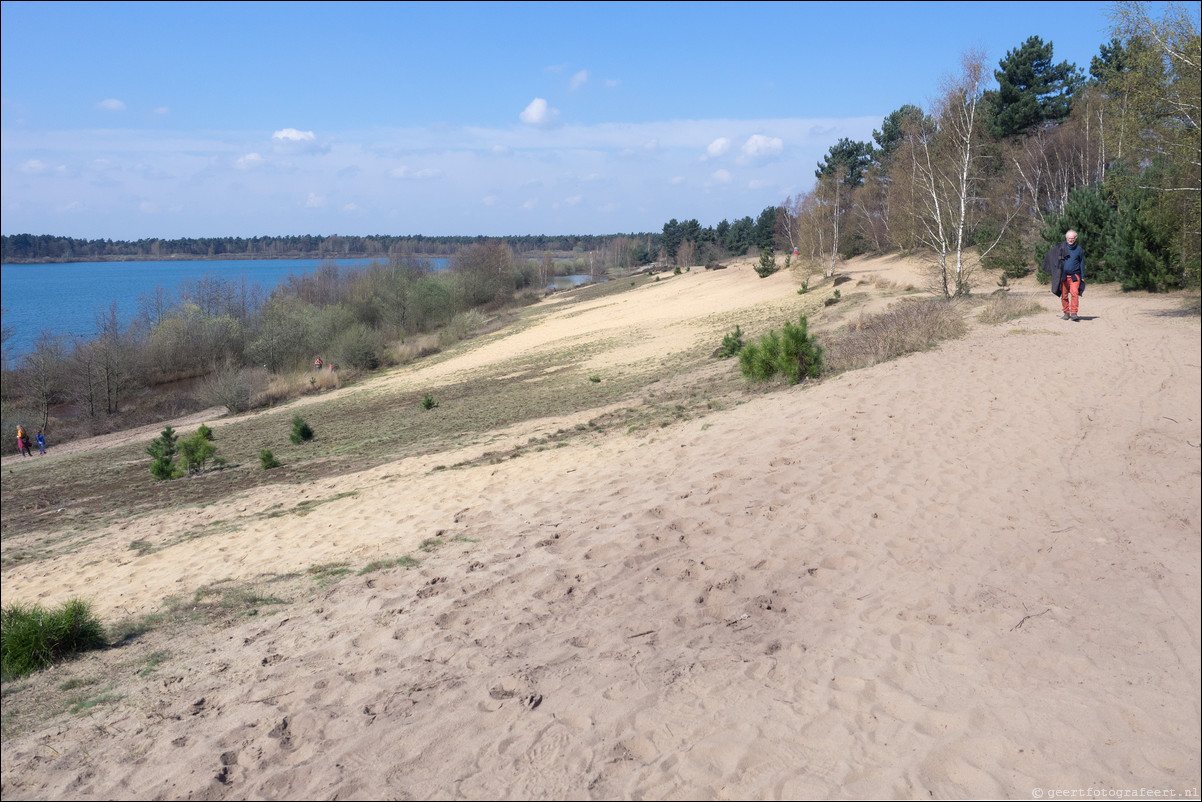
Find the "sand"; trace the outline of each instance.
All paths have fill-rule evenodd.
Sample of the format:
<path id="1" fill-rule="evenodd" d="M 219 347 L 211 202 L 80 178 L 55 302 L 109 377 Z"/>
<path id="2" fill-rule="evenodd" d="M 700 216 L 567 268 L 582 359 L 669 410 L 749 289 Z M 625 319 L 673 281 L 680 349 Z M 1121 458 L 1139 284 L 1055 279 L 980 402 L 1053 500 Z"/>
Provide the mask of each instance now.
<path id="1" fill-rule="evenodd" d="M 318 596 L 174 642 L 135 644 L 53 668 L 34 683 L 104 673 L 120 700 L 77 713 L 60 712 L 2 741 L 4 799 L 531 798 L 1035 798 L 1059 789 L 1160 790 L 1197 797 L 1200 768 L 1201 339 L 1198 316 L 1177 314 L 1181 299 L 1089 287 L 1080 324 L 1059 320 L 1057 299 L 1029 280 L 1015 290 L 1039 300 L 1045 312 L 995 327 L 974 322 L 969 335 L 933 350 L 817 383 L 751 396 L 739 406 L 655 431 L 599 436 L 494 465 L 432 471 L 458 454 L 406 460 L 309 485 L 261 488 L 215 508 L 164 512 L 136 524 L 159 537 L 220 516 L 246 524 L 139 558 L 127 548 L 134 531 L 96 541 L 73 560 L 4 568 L 3 597 L 54 603 L 87 588 L 105 620 L 151 610 L 165 597 L 223 579 L 244 579 L 336 561 L 420 555 L 422 565 L 347 576 Z M 791 303 L 797 279 L 785 273 L 760 282 L 747 265 L 679 277 L 671 295 L 653 286 L 488 342 L 422 375 L 423 387 L 568 337 L 614 341 L 580 370 L 638 364 L 693 343 L 702 321 L 748 306 Z M 914 265 L 898 259 L 853 263 L 850 272 L 914 282 Z M 250 512 L 323 499 L 307 515 L 261 520 Z M 416 386 L 410 369 L 379 380 L 378 393 Z M 566 422 L 546 419 L 508 433 L 516 441 Z M 152 649 L 168 655 L 152 671 L 132 657 Z M 427 554 L 417 546 L 432 536 L 444 545 Z"/>

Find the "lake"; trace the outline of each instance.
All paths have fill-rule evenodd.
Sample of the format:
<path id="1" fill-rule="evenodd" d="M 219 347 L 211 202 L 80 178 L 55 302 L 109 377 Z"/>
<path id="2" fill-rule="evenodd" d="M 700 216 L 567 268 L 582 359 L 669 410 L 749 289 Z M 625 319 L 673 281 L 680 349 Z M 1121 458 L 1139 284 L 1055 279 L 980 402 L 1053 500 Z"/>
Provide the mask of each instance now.
<path id="1" fill-rule="evenodd" d="M 197 260 L 85 262 L 45 264 L 9 264 L 0 269 L 0 303 L 4 308 L 3 324 L 14 332 L 5 347 L 5 356 L 11 360 L 31 350 L 38 336 L 46 329 L 55 335 L 93 336 L 96 330 L 96 316 L 116 302 L 124 326 L 136 316 L 138 298 L 162 286 L 173 300 L 182 283 L 210 276 L 261 286 L 264 295 L 290 276 L 308 273 L 331 261 L 346 267 L 364 267 L 378 259 L 294 259 L 290 260 Z M 431 259 L 437 269 L 446 265 L 446 259 Z"/>
<path id="2" fill-rule="evenodd" d="M 322 265 L 332 261 L 343 267 L 365 267 L 377 259 L 351 259 L 114 261 L 43 264 L 9 264 L 0 268 L 0 304 L 4 308 L 3 325 L 13 332 L 3 351 L 10 367 L 22 355 L 31 351 L 38 336 L 45 330 L 54 335 L 93 337 L 98 313 L 106 312 L 115 300 L 124 327 L 136 317 L 138 298 L 162 286 L 173 300 L 181 284 L 210 276 L 260 286 L 264 295 L 290 276 L 313 272 Z M 558 287 L 575 286 L 592 280 L 587 276 L 563 276 L 555 280 Z M 428 258 L 435 270 L 446 268 L 450 260 L 445 258 Z"/>

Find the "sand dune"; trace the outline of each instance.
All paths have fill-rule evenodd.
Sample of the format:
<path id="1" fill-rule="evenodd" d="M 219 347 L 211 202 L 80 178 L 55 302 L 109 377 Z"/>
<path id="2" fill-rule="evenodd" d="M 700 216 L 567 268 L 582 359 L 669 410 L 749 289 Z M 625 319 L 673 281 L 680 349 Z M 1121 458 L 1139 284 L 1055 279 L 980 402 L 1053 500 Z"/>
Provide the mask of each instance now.
<path id="1" fill-rule="evenodd" d="M 1200 594 L 1202 347 L 1198 318 L 1173 314 L 1180 301 L 1090 286 L 1078 324 L 1058 320 L 1054 297 L 1032 283 L 1021 285 L 1047 312 L 1000 326 L 974 325 L 969 335 L 934 350 L 806 386 L 755 396 L 742 405 L 647 434 L 606 435 L 497 464 L 431 473 L 435 459 L 411 459 L 312 485 L 262 488 L 215 509 L 167 511 L 140 525 L 170 532 L 210 516 L 325 499 L 305 517 L 257 520 L 141 558 L 96 540 L 72 560 L 4 570 L 4 597 L 58 600 L 88 587 L 105 618 L 150 609 L 167 594 L 217 581 L 352 558 L 356 563 L 413 552 L 426 537 L 444 544 L 415 567 L 348 576 L 319 596 L 183 642 L 135 644 L 47 671 L 34 683 L 107 672 L 121 700 L 83 713 L 62 712 L 3 740 L 3 798 L 636 798 L 1019 797 L 1050 789 L 1163 789 L 1197 796 L 1200 770 Z M 786 274 L 761 282 L 746 267 L 682 277 L 676 300 L 656 287 L 490 342 L 436 368 L 448 377 L 567 336 L 619 341 L 597 364 L 637 365 L 651 356 L 694 342 L 704 321 L 737 309 L 788 304 L 794 285 Z M 910 264 L 879 259 L 855 270 L 912 281 Z M 156 648 L 170 655 L 144 678 L 137 657 Z M 411 380 L 403 371 L 381 381 L 380 393 Z"/>

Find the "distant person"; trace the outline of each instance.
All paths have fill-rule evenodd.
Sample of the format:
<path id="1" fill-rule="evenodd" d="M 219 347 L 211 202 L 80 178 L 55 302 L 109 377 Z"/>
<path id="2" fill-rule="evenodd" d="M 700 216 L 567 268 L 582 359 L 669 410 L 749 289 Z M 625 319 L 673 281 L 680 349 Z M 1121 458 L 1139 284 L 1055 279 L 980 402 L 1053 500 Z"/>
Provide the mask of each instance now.
<path id="1" fill-rule="evenodd" d="M 19 454 L 23 456 L 31 456 L 30 446 L 27 434 L 23 426 L 18 424 L 16 436 Z"/>
<path id="2" fill-rule="evenodd" d="M 46 452 L 45 438 L 44 435 L 43 430 L 39 430 L 36 436 L 36 441 L 39 448 L 40 456 L 44 456 Z"/>
<path id="3" fill-rule="evenodd" d="M 320 357 L 315 359 L 314 363 L 314 367 L 315 371 L 321 371 L 323 366 L 323 361 Z"/>
<path id="4" fill-rule="evenodd" d="M 1050 250 L 1045 261 L 1045 272 L 1049 272 L 1052 278 L 1052 291 L 1061 298 L 1063 320 L 1079 321 L 1079 298 L 1084 293 L 1085 284 L 1083 275 L 1084 263 L 1083 249 L 1078 243 L 1078 233 L 1070 228 L 1065 235 L 1065 242 Z"/>

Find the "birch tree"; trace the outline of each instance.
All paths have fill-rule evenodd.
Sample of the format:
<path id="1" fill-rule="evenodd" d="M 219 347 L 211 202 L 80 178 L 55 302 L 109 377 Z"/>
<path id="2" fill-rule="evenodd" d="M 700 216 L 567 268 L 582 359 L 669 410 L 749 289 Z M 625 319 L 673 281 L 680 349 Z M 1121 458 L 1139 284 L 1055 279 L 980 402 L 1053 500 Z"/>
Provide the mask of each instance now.
<path id="1" fill-rule="evenodd" d="M 934 290 L 948 298 L 967 295 L 971 289 L 971 267 L 966 260 L 966 250 L 971 246 L 971 216 L 978 211 L 981 177 L 977 162 L 982 123 L 980 112 L 986 77 L 983 55 L 971 50 L 963 56 L 960 74 L 945 81 L 942 95 L 934 102 L 932 118 L 908 120 L 904 157 L 909 180 L 915 186 L 914 203 L 910 209 L 918 241 L 932 256 Z"/>

